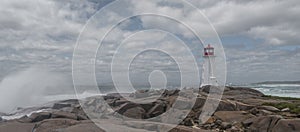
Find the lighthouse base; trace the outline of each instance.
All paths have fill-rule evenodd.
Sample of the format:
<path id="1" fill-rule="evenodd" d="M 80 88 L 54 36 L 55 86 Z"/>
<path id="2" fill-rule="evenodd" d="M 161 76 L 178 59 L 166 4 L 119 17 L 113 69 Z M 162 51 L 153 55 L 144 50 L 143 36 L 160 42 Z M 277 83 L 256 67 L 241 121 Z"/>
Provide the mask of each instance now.
<path id="1" fill-rule="evenodd" d="M 205 83 L 205 81 L 201 83 L 200 87 L 206 86 L 210 85 L 208 86 L 218 86 L 217 79 L 216 77 L 209 77 L 209 78 Z"/>

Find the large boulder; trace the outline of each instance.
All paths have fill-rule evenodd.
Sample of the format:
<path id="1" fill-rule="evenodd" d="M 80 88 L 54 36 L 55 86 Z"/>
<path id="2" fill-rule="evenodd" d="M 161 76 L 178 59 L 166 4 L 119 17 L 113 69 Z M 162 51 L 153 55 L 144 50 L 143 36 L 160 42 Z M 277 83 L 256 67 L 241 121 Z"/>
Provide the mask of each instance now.
<path id="1" fill-rule="evenodd" d="M 145 103 L 140 104 L 140 108 L 141 107 L 149 113 L 150 110 L 154 107 L 156 107 L 154 106 L 158 104 L 162 105 L 166 105 L 164 102 L 160 101 L 155 101 L 157 102 Z"/>
<path id="2" fill-rule="evenodd" d="M 63 118 L 77 120 L 78 118 L 76 114 L 62 111 L 55 111 L 57 112 L 53 112 L 51 115 L 51 118 Z"/>
<path id="3" fill-rule="evenodd" d="M 236 106 L 236 110 L 241 111 L 247 111 L 252 109 L 256 106 L 247 104 L 240 102 L 235 102 Z"/>
<path id="4" fill-rule="evenodd" d="M 236 104 L 228 100 L 221 100 L 219 103 L 218 107 L 217 107 L 216 111 L 235 111 L 236 109 Z"/>
<path id="5" fill-rule="evenodd" d="M 18 122 L 25 123 L 31 123 L 33 121 L 26 115 L 24 116 L 20 117 L 22 118 L 17 119 Z"/>
<path id="6" fill-rule="evenodd" d="M 273 127 L 274 129 L 274 127 L 279 120 L 283 118 L 280 116 L 273 115 L 271 116 L 264 116 L 258 117 L 252 120 L 252 123 L 247 123 L 250 124 L 251 124 L 249 128 L 250 131 L 269 132 Z"/>
<path id="7" fill-rule="evenodd" d="M 146 116 L 146 112 L 143 108 L 138 106 L 139 107 L 135 107 L 127 109 L 122 115 L 127 117 L 129 118 L 140 119 L 144 119 Z"/>
<path id="8" fill-rule="evenodd" d="M 273 115 L 274 113 L 270 111 L 266 110 L 262 109 L 264 110 L 259 110 L 259 111 L 258 115 L 262 116 L 261 115 L 265 116 L 269 115 Z"/>
<path id="9" fill-rule="evenodd" d="M 144 98 L 149 96 L 149 92 L 147 91 L 138 91 L 134 93 L 133 97 L 136 98 Z"/>
<path id="10" fill-rule="evenodd" d="M 283 119 L 279 120 L 277 124 L 272 128 L 272 132 L 299 132 L 300 130 L 300 120 L 299 118 L 297 119 Z"/>
<path id="11" fill-rule="evenodd" d="M 222 92 L 223 87 L 225 89 L 224 87 L 215 86 L 207 85 L 205 86 L 203 86 L 200 90 L 200 91 L 208 94 L 208 93 L 213 94 L 221 94 Z"/>
<path id="12" fill-rule="evenodd" d="M 47 112 L 40 112 L 38 113 L 34 113 L 29 116 L 29 118 L 30 118 L 32 122 L 39 122 L 43 120 L 51 118 L 51 113 Z"/>
<path id="13" fill-rule="evenodd" d="M 124 124 L 129 127 L 134 128 L 147 130 L 152 131 L 156 131 L 158 126 L 158 123 L 156 122 L 140 121 L 125 121 Z"/>
<path id="14" fill-rule="evenodd" d="M 162 94 L 162 96 L 178 96 L 178 93 L 181 91 L 177 89 L 175 90 L 165 90 Z"/>
<path id="15" fill-rule="evenodd" d="M 166 104 L 165 104 L 161 102 L 161 103 L 154 104 L 156 105 L 150 109 L 147 114 L 149 118 L 150 117 L 155 117 L 165 112 L 166 110 Z"/>
<path id="16" fill-rule="evenodd" d="M 272 106 L 260 106 L 259 109 L 261 109 L 273 112 L 279 112 L 281 111 L 277 108 Z"/>
<path id="17" fill-rule="evenodd" d="M 170 124 L 177 124 L 181 122 L 182 120 L 180 119 L 184 119 L 190 112 L 190 110 L 181 110 L 175 109 L 171 109 L 167 112 L 169 112 L 169 114 L 165 116 L 162 116 L 161 118 L 161 122 L 167 123 Z"/>
<path id="18" fill-rule="evenodd" d="M 138 107 L 139 107 L 139 104 L 134 103 L 130 102 L 123 104 L 120 106 L 115 110 L 117 113 L 122 114 L 126 111 L 131 108 Z"/>
<path id="19" fill-rule="evenodd" d="M 5 123 L 1 123 L 0 126 L 0 132 L 32 132 L 33 128 L 34 130 L 35 124 L 31 123 L 27 123 L 13 122 L 3 122 Z"/>
<path id="20" fill-rule="evenodd" d="M 214 112 L 214 117 L 223 121 L 224 122 L 232 123 L 237 122 L 241 122 L 251 118 L 255 117 L 255 116 L 251 114 L 244 111 L 219 111 L 215 113 Z"/>
<path id="21" fill-rule="evenodd" d="M 178 97 L 176 101 L 174 103 L 172 107 L 180 110 L 183 110 L 192 108 L 191 104 L 192 106 L 192 104 L 190 100 L 186 98 Z"/>
<path id="22" fill-rule="evenodd" d="M 119 100 L 115 100 L 112 104 L 111 106 L 116 107 L 116 106 L 120 106 L 121 105 L 129 102 L 129 101 L 125 99 L 121 99 Z"/>
<path id="23" fill-rule="evenodd" d="M 195 110 L 203 107 L 206 101 L 206 98 L 204 97 L 197 97 L 196 100 L 195 105 L 194 103 L 193 109 L 195 109 Z"/>
<path id="24" fill-rule="evenodd" d="M 35 128 L 34 131 L 39 132 L 48 132 L 59 131 L 63 131 L 63 129 L 77 124 L 80 123 L 79 121 L 70 119 L 58 118 L 56 119 L 49 119 L 39 122 Z"/>
<path id="25" fill-rule="evenodd" d="M 67 107 L 71 107 L 72 105 L 68 103 L 55 103 L 52 107 L 52 109 L 61 109 Z"/>
<path id="26" fill-rule="evenodd" d="M 68 127 L 62 130 L 64 132 L 105 132 L 104 130 L 100 128 L 92 122 L 88 122 L 86 123 L 82 123 L 71 126 Z"/>

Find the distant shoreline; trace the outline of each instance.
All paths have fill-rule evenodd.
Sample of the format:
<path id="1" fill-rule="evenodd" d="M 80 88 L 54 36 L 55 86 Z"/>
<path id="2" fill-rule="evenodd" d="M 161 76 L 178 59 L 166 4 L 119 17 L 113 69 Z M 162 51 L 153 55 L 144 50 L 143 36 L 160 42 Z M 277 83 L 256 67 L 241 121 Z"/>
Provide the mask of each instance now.
<path id="1" fill-rule="evenodd" d="M 251 83 L 254 84 L 300 84 L 300 81 L 263 81 L 265 82 Z"/>

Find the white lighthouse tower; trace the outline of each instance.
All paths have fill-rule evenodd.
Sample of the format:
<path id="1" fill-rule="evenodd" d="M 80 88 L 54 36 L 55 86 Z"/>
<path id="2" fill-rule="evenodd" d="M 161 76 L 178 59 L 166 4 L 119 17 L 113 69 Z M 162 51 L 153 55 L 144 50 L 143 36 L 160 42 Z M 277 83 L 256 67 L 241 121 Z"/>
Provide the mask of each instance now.
<path id="1" fill-rule="evenodd" d="M 202 88 L 202 86 L 211 85 L 215 86 L 219 85 L 217 83 L 217 78 L 216 78 L 214 73 L 215 71 L 215 56 L 216 58 L 214 51 L 214 47 L 212 47 L 209 43 L 208 46 L 204 48 L 204 53 L 203 58 L 204 56 L 204 62 L 202 71 L 201 86 Z"/>

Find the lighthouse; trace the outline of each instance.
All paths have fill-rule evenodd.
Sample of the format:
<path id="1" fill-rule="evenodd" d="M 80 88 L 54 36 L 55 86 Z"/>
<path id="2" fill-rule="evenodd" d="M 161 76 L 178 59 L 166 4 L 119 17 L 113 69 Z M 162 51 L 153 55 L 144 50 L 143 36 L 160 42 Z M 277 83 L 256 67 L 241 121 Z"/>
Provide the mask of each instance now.
<path id="1" fill-rule="evenodd" d="M 212 47 L 209 43 L 204 49 L 204 54 L 203 52 L 204 61 L 202 69 L 201 88 L 202 86 L 211 85 L 216 86 L 218 85 L 217 80 L 214 73 L 215 71 L 215 54 L 214 47 Z"/>

